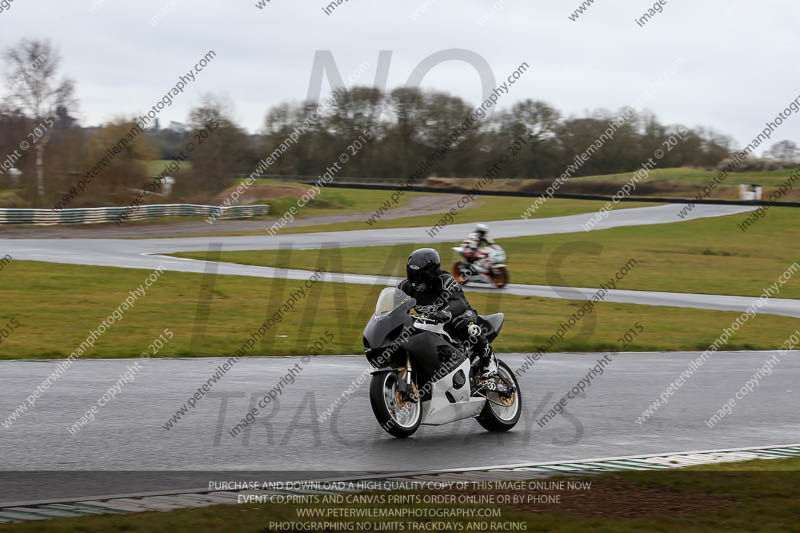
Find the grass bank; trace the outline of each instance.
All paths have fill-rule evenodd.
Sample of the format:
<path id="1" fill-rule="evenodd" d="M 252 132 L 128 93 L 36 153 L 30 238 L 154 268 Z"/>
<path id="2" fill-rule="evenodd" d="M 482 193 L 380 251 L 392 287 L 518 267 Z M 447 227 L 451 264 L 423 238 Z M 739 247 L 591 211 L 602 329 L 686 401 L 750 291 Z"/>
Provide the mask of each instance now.
<path id="1" fill-rule="evenodd" d="M 710 181 L 718 175 L 719 171 L 684 167 L 676 168 L 653 169 L 649 173 L 647 179 L 638 182 L 632 196 L 647 197 L 664 197 L 692 199 Z M 739 184 L 758 184 L 763 187 L 764 198 L 787 180 L 795 169 L 737 172 L 729 173 L 721 185 L 716 187 L 710 198 L 724 200 L 739 200 L 738 188 Z M 632 179 L 634 171 L 624 173 L 572 177 L 559 189 L 559 193 L 614 195 L 621 186 Z M 552 180 L 514 179 L 496 179 L 490 188 L 496 190 L 534 192 L 543 192 Z M 461 178 L 430 178 L 426 184 L 439 187 L 455 186 L 468 187 L 477 180 Z M 795 202 L 800 201 L 800 189 L 795 185 L 794 189 L 780 199 L 780 201 Z"/>
<path id="2" fill-rule="evenodd" d="M 749 296 L 757 296 L 797 260 L 797 241 L 800 234 L 800 211 L 793 208 L 773 208 L 744 233 L 737 225 L 747 218 L 747 214 L 654 225 L 623 227 L 599 231 L 503 239 L 500 243 L 508 253 L 508 262 L 512 283 L 590 287 L 600 287 L 631 259 L 635 259 L 637 265 L 619 284 L 622 289 Z M 458 256 L 450 248 L 458 243 L 420 243 L 408 245 L 318 250 L 297 250 L 288 255 L 285 251 L 247 251 L 225 252 L 221 260 L 251 265 L 276 266 L 283 260 L 286 267 L 310 269 L 321 260 L 329 259 L 341 265 L 343 273 L 403 275 L 406 257 L 414 248 L 432 246 L 440 251 L 444 265 L 450 265 Z M 800 276 L 795 276 L 781 289 L 780 298 L 800 298 Z M 203 253 L 180 253 L 180 257 L 201 258 Z"/>
<path id="3" fill-rule="evenodd" d="M 137 357 L 167 327 L 175 337 L 159 352 L 159 356 L 199 357 L 232 355 L 268 317 L 273 317 L 304 282 L 235 276 L 204 278 L 202 274 L 166 272 L 94 344 L 81 358 Z M 0 359 L 66 358 L 149 276 L 146 270 L 78 266 L 22 261 L 7 263 L 0 277 L 5 303 L 0 311 L 0 325 L 18 323 L 0 345 Z M 600 302 L 592 313 L 552 347 L 552 351 L 601 351 L 617 347 L 621 336 L 638 321 L 646 328 L 626 350 L 637 351 L 672 350 L 704 350 L 738 317 L 738 313 Z M 329 330 L 334 338 L 321 353 L 334 354 L 362 354 L 361 335 L 382 286 L 318 283 L 255 345 L 249 355 L 285 355 L 314 353 L 311 344 Z M 470 302 L 482 313 L 506 312 L 506 324 L 494 347 L 501 352 L 531 352 L 546 341 L 585 302 L 543 298 L 515 296 L 498 293 L 469 293 Z M 724 349 L 768 349 L 778 347 L 796 327 L 796 318 L 759 315 L 742 328 Z"/>
<path id="4" fill-rule="evenodd" d="M 429 214 L 398 218 L 380 218 L 372 224 L 367 224 L 368 216 L 386 200 L 390 194 L 386 191 L 367 191 L 383 195 L 379 201 L 369 205 L 363 220 L 301 226 L 289 226 L 281 230 L 281 234 L 324 232 L 415 227 L 429 227 L 440 223 L 443 213 Z M 481 196 L 466 208 L 458 211 L 454 218 L 454 224 L 486 222 L 497 220 L 512 220 L 519 219 L 532 203 L 534 198 Z M 528 218 L 547 218 L 597 212 L 606 202 L 589 200 L 550 199 Z M 207 236 L 266 235 L 262 232 L 208 233 L 193 236 Z M 633 202 L 618 204 L 618 209 L 641 207 L 650 207 L 661 204 Z M 280 208 L 281 204 L 271 209 L 273 214 L 280 216 L 286 210 Z M 354 189 L 331 189 L 349 196 Z M 427 193 L 406 193 L 408 197 Z M 319 212 L 303 212 L 307 214 L 323 214 Z M 361 211 L 353 207 L 352 211 Z"/>

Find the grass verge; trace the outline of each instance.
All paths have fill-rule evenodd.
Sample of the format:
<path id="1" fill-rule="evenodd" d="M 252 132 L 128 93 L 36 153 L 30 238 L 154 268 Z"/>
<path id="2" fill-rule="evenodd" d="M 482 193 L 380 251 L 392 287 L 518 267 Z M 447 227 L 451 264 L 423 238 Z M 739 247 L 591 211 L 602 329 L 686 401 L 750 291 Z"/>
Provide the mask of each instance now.
<path id="1" fill-rule="evenodd" d="M 457 212 L 454 218 L 454 224 L 488 222 L 495 220 L 511 220 L 519 218 L 531 204 L 534 198 L 485 196 L 478 199 L 477 203 Z M 367 224 L 367 215 L 363 220 L 302 226 L 289 226 L 279 232 L 282 234 L 287 234 L 397 228 L 433 226 L 441 222 L 443 213 L 390 219 L 381 218 L 371 225 Z M 547 218 L 597 212 L 606 202 L 590 200 L 550 199 L 529 218 Z M 226 236 L 249 235 L 266 235 L 262 232 L 216 233 L 202 234 L 192 236 Z M 661 204 L 633 202 L 627 202 L 619 205 L 618 209 L 655 206 Z M 385 201 L 385 196 L 381 201 L 371 205 L 369 209 L 373 209 Z M 286 211 L 274 208 L 272 212 L 277 215 Z M 426 193 L 406 193 L 406 196 L 417 194 L 421 195 Z M 376 191 L 387 196 L 385 191 Z"/>
<path id="2" fill-rule="evenodd" d="M 717 175 L 718 171 L 700 169 L 684 167 L 685 168 L 674 168 L 654 169 L 650 171 L 648 181 L 663 181 L 699 184 L 705 184 Z M 787 179 L 792 173 L 794 169 L 786 169 L 782 170 L 739 172 L 729 173 L 725 181 L 726 184 L 750 184 L 757 183 L 763 186 L 777 186 Z M 616 174 L 585 176 L 573 178 L 579 180 L 626 182 L 631 179 L 633 172 Z"/>
<path id="3" fill-rule="evenodd" d="M 517 283 L 566 286 L 597 287 L 606 282 L 632 258 L 637 265 L 619 284 L 622 289 L 748 296 L 759 296 L 766 286 L 774 282 L 797 259 L 797 239 L 800 234 L 800 216 L 795 208 L 773 208 L 744 233 L 737 225 L 748 215 L 738 215 L 667 224 L 623 227 L 585 233 L 562 234 L 504 239 L 500 243 L 507 252 L 511 281 Z M 432 246 L 440 251 L 444 268 L 448 268 L 458 257 L 450 248 L 455 244 L 421 243 L 409 245 L 318 250 L 295 250 L 288 257 L 285 251 L 270 250 L 225 252 L 221 259 L 231 262 L 264 266 L 282 266 L 307 269 L 318 263 L 321 253 L 342 266 L 343 272 L 361 274 L 404 275 L 405 259 L 412 250 L 422 246 Z M 796 275 L 781 288 L 780 298 L 800 298 L 800 276 Z M 203 253 L 179 253 L 180 257 L 201 258 Z"/>
<path id="4" fill-rule="evenodd" d="M 330 188 L 322 187 L 316 197 L 299 211 L 298 218 L 314 215 L 337 213 L 346 213 L 366 211 L 385 201 L 388 195 L 386 191 L 378 190 Z M 296 182 L 286 182 L 274 180 L 257 180 L 256 184 L 296 189 L 297 192 L 292 195 L 278 198 L 264 198 L 258 202 L 272 204 L 271 214 L 275 217 L 280 217 L 291 207 L 297 204 L 297 200 L 312 186 Z M 398 206 L 406 205 L 407 200 L 421 193 L 410 192 L 398 201 Z"/>
<path id="5" fill-rule="evenodd" d="M 303 282 L 234 276 L 205 277 L 201 274 L 167 272 L 108 329 L 82 358 L 136 357 L 167 327 L 176 336 L 159 352 L 159 356 L 201 357 L 231 355 L 290 298 L 290 294 L 302 288 Z M 6 264 L 1 276 L 5 304 L 0 312 L 0 325 L 18 323 L 0 343 L 0 359 L 66 358 L 143 282 L 150 272 L 143 270 L 80 266 L 21 261 Z M 674 350 L 704 350 L 738 317 L 738 313 L 612 303 L 601 303 L 553 347 L 551 351 L 603 351 L 619 345 L 618 339 L 638 320 L 646 329 L 626 350 L 637 351 Z M 335 336 L 322 352 L 329 354 L 357 354 L 362 352 L 361 336 L 382 286 L 318 283 L 255 346 L 249 355 L 285 355 L 314 353 L 310 345 L 328 330 Z M 494 347 L 501 352 L 530 352 L 545 342 L 585 302 L 505 295 L 497 293 L 469 293 L 470 302 L 482 313 L 506 312 L 506 324 Z M 796 327 L 796 318 L 760 315 L 748 321 L 724 349 L 770 349 L 778 347 Z"/>
<path id="6" fill-rule="evenodd" d="M 667 168 L 650 170 L 648 179 L 638 182 L 632 196 L 645 197 L 666 197 L 692 199 L 701 191 L 703 187 L 719 174 L 719 171 L 690 168 Z M 758 184 L 762 186 L 765 199 L 789 178 L 795 169 L 766 171 L 751 171 L 728 174 L 723 182 L 712 191 L 711 198 L 722 200 L 739 200 L 738 185 L 743 184 Z M 620 187 L 634 176 L 633 172 L 575 177 L 571 179 L 560 189 L 560 193 L 614 195 Z M 496 179 L 490 188 L 495 190 L 516 191 L 542 191 L 551 180 L 511 179 Z M 430 178 L 429 183 L 435 186 L 467 185 L 471 180 L 463 178 Z M 779 199 L 785 202 L 800 202 L 800 189 L 795 188 Z"/>
<path id="7" fill-rule="evenodd" d="M 145 162 L 148 173 L 152 176 L 159 176 L 165 169 L 170 168 L 170 165 L 174 165 L 174 160 L 149 160 Z M 176 171 L 168 172 L 168 175 L 174 175 L 178 173 L 182 170 L 188 170 L 192 168 L 191 161 L 180 161 L 180 168 Z"/>
<path id="8" fill-rule="evenodd" d="M 483 196 L 479 198 L 480 205 L 459 211 L 454 217 L 453 224 L 488 222 L 495 220 L 518 220 L 536 198 Z M 431 214 L 411 217 L 392 219 L 381 219 L 369 226 L 364 221 L 292 228 L 283 231 L 282 233 L 330 232 L 339 231 L 433 226 L 441 222 L 443 214 Z M 529 218 L 548 218 L 596 212 L 603 206 L 605 202 L 586 200 L 550 199 Z M 622 204 L 619 208 L 650 207 L 661 204 L 631 202 Z"/>

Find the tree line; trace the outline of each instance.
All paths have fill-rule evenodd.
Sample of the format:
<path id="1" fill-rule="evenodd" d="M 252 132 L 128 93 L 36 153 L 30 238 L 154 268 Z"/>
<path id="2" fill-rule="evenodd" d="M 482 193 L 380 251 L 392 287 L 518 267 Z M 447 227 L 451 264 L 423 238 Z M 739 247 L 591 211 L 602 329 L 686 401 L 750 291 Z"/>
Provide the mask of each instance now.
<path id="1" fill-rule="evenodd" d="M 358 86 L 336 90 L 325 105 L 315 102 L 281 103 L 266 110 L 262 130 L 253 135 L 235 123 L 232 103 L 208 94 L 189 114 L 187 121 L 162 127 L 158 121 L 123 146 L 81 194 L 71 198 L 69 207 L 127 204 L 132 193 L 159 174 L 177 177 L 172 201 L 207 202 L 241 176 L 250 174 L 267 156 L 283 146 L 265 174 L 292 176 L 317 176 L 335 162 L 350 143 L 365 131 L 371 140 L 348 161 L 340 176 L 403 180 L 449 139 L 447 151 L 427 171 L 427 176 L 478 177 L 499 160 L 511 142 L 524 134 L 529 141 L 521 153 L 503 164 L 502 178 L 555 179 L 627 110 L 593 110 L 581 116 L 566 115 L 546 102 L 528 98 L 482 119 L 454 137 L 453 129 L 476 110 L 472 103 L 442 91 L 402 87 L 384 92 L 374 87 Z M 136 124 L 134 117 L 119 116 L 98 127 L 83 127 L 75 118 L 78 107 L 75 82 L 60 75 L 60 55 L 48 41 L 25 40 L 5 51 L 6 90 L 0 93 L 0 205 L 49 207 L 69 192 L 81 175 L 94 167 Z M 660 160 L 660 167 L 715 167 L 737 148 L 731 137 L 709 128 L 663 123 L 650 111 L 636 111 L 574 175 L 579 176 L 628 172 L 639 168 L 678 128 L 687 127 L 689 134 Z M 781 159 L 796 159 L 799 149 L 789 140 L 775 145 L 768 155 Z M 300 139 L 288 146 L 283 142 L 302 126 Z M 153 168 L 152 160 L 165 159 L 164 168 Z"/>

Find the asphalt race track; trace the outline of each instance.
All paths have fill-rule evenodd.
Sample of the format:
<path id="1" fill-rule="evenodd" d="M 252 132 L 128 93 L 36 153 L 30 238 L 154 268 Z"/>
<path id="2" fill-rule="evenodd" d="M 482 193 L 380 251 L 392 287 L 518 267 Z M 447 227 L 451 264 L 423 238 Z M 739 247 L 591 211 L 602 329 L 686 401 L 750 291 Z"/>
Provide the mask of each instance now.
<path id="1" fill-rule="evenodd" d="M 780 445 L 797 441 L 800 427 L 797 411 L 798 352 L 784 355 L 779 371 L 766 378 L 718 424 L 710 429 L 705 422 L 746 383 L 772 352 L 717 352 L 653 417 L 640 424 L 635 420 L 684 370 L 697 353 L 619 353 L 602 376 L 596 377 L 584 395 L 570 400 L 564 413 L 542 427 L 536 421 L 584 376 L 603 354 L 547 354 L 520 378 L 524 394 L 524 416 L 515 430 L 505 435 L 488 434 L 473 419 L 440 427 L 424 427 L 414 438 L 400 441 L 381 431 L 371 412 L 366 383 L 324 421 L 318 419 L 368 366 L 363 357 L 331 356 L 311 358 L 257 357 L 241 359 L 186 415 L 167 430 L 164 425 L 225 359 L 79 360 L 16 422 L 0 431 L 0 474 L 16 471 L 86 471 L 141 471 L 121 484 L 114 477 L 80 478 L 60 484 L 6 483 L 0 493 L 0 502 L 199 487 L 208 482 L 208 470 L 266 472 L 281 479 L 299 479 L 317 472 L 399 471 L 484 466 L 510 463 L 735 447 Z M 422 228 L 269 236 L 154 239 L 17 239 L 0 241 L 0 250 L 16 259 L 144 269 L 163 266 L 172 271 L 205 272 L 207 262 L 164 257 L 168 252 L 208 250 L 212 242 L 227 250 L 277 249 L 283 246 L 310 249 L 326 246 L 362 246 L 425 242 L 459 242 L 473 224 L 449 225 L 432 240 Z M 0 395 L 3 419 L 50 374 L 58 361 L 0 361 L 3 380 Z M 753 298 L 619 290 L 608 293 L 607 301 L 742 311 Z M 549 219 L 499 221 L 490 224 L 495 238 L 579 232 L 592 213 Z M 679 205 L 615 210 L 596 229 L 643 224 L 676 223 Z M 100 409 L 95 419 L 73 437 L 68 430 L 135 361 L 143 368 L 112 402 Z M 303 368 L 294 383 L 286 385 L 250 426 L 235 438 L 227 432 L 298 363 Z M 218 263 L 218 274 L 306 279 L 308 272 Z M 508 293 L 563 298 L 589 298 L 596 288 L 560 288 L 511 284 Z M 800 317 L 800 300 L 774 299 L 759 312 Z M 750 207 L 697 205 L 690 218 L 721 216 L 748 211 Z M 329 273 L 327 281 L 373 284 L 394 283 L 393 278 Z M 516 370 L 522 363 L 522 353 L 501 356 Z M 155 481 L 152 471 L 177 472 L 173 477 Z"/>
<path id="2" fill-rule="evenodd" d="M 168 431 L 163 426 L 224 359 L 164 359 L 144 361 L 135 381 L 126 385 L 117 399 L 99 410 L 96 419 L 73 437 L 67 430 L 118 378 L 132 360 L 80 360 L 40 399 L 39 403 L 8 429 L 0 430 L 0 470 L 163 470 L 202 471 L 221 470 L 274 471 L 277 477 L 300 478 L 303 471 L 407 471 L 661 452 L 796 443 L 800 428 L 796 405 L 800 358 L 796 352 L 782 359 L 777 370 L 711 430 L 704 423 L 735 394 L 772 353 L 764 352 L 718 352 L 652 418 L 640 425 L 635 420 L 698 354 L 676 353 L 630 353 L 615 355 L 603 374 L 593 380 L 585 395 L 568 401 L 566 412 L 541 428 L 535 422 L 594 366 L 600 354 L 548 354 L 520 377 L 524 396 L 524 417 L 513 431 L 504 435 L 489 434 L 471 419 L 439 427 L 424 426 L 413 439 L 397 440 L 380 430 L 371 412 L 366 383 L 327 421 L 320 423 L 317 419 L 369 365 L 362 356 L 319 356 L 304 364 L 300 358 L 260 357 L 242 359 L 185 418 Z M 2 362 L 4 387 L 0 390 L 0 406 L 14 406 L 51 372 L 57 361 Z M 298 362 L 302 371 L 258 417 L 256 424 L 234 438 L 227 432 Z M 63 497 L 154 489 L 144 478 L 139 486 L 109 487 L 76 484 Z M 171 488 L 197 488 L 208 482 L 208 475 L 184 475 Z M 40 498 L 42 493 L 5 492 L 0 493 L 0 502 Z M 524 354 L 501 355 L 515 370 L 521 364 Z"/>
<path id="3" fill-rule="evenodd" d="M 475 225 L 471 224 L 448 225 L 432 239 L 425 231 L 429 228 L 407 228 L 268 236 L 208 237 L 157 239 L 17 239 L 0 241 L 3 253 L 9 253 L 16 259 L 129 268 L 152 269 L 162 266 L 171 271 L 202 273 L 207 270 L 207 262 L 167 257 L 160 255 L 183 251 L 208 251 L 212 243 L 221 247 L 222 251 L 273 249 L 290 246 L 296 249 L 315 249 L 325 246 L 350 247 L 432 242 L 459 242 Z M 755 298 L 732 296 L 636 291 L 612 290 L 604 299 L 610 302 L 709 309 L 741 312 L 754 302 Z M 555 218 L 524 220 L 495 221 L 491 223 L 492 235 L 498 239 L 523 236 L 564 233 L 583 233 L 582 225 L 594 215 L 590 213 Z M 596 229 L 649 224 L 676 223 L 682 203 L 661 206 L 616 210 L 597 225 Z M 517 295 L 589 300 L 598 288 L 556 288 L 545 286 L 510 284 L 504 291 Z M 279 270 L 272 268 L 220 263 L 214 269 L 218 274 L 263 277 L 284 277 L 290 279 L 308 279 L 310 272 L 298 270 Z M 745 212 L 754 208 L 744 206 L 697 205 L 687 219 L 707 218 Z M 326 275 L 326 281 L 361 284 L 391 285 L 398 281 L 394 278 L 336 273 Z M 800 316 L 800 300 L 772 299 L 759 311 L 766 314 Z M 586 241 L 591 242 L 591 232 L 586 232 Z"/>

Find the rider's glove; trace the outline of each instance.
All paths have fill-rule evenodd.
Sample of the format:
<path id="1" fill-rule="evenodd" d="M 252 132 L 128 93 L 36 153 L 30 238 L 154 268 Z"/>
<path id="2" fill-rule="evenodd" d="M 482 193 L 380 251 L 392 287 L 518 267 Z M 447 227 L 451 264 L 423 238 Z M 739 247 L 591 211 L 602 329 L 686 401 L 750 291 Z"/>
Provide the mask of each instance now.
<path id="1" fill-rule="evenodd" d="M 437 322 L 444 323 L 448 322 L 452 318 L 452 314 L 448 311 L 444 310 L 438 310 L 427 313 L 426 317 Z"/>
<path id="2" fill-rule="evenodd" d="M 481 329 L 478 325 L 474 323 L 470 323 L 467 328 L 467 332 L 470 337 L 479 337 L 481 333 Z"/>

